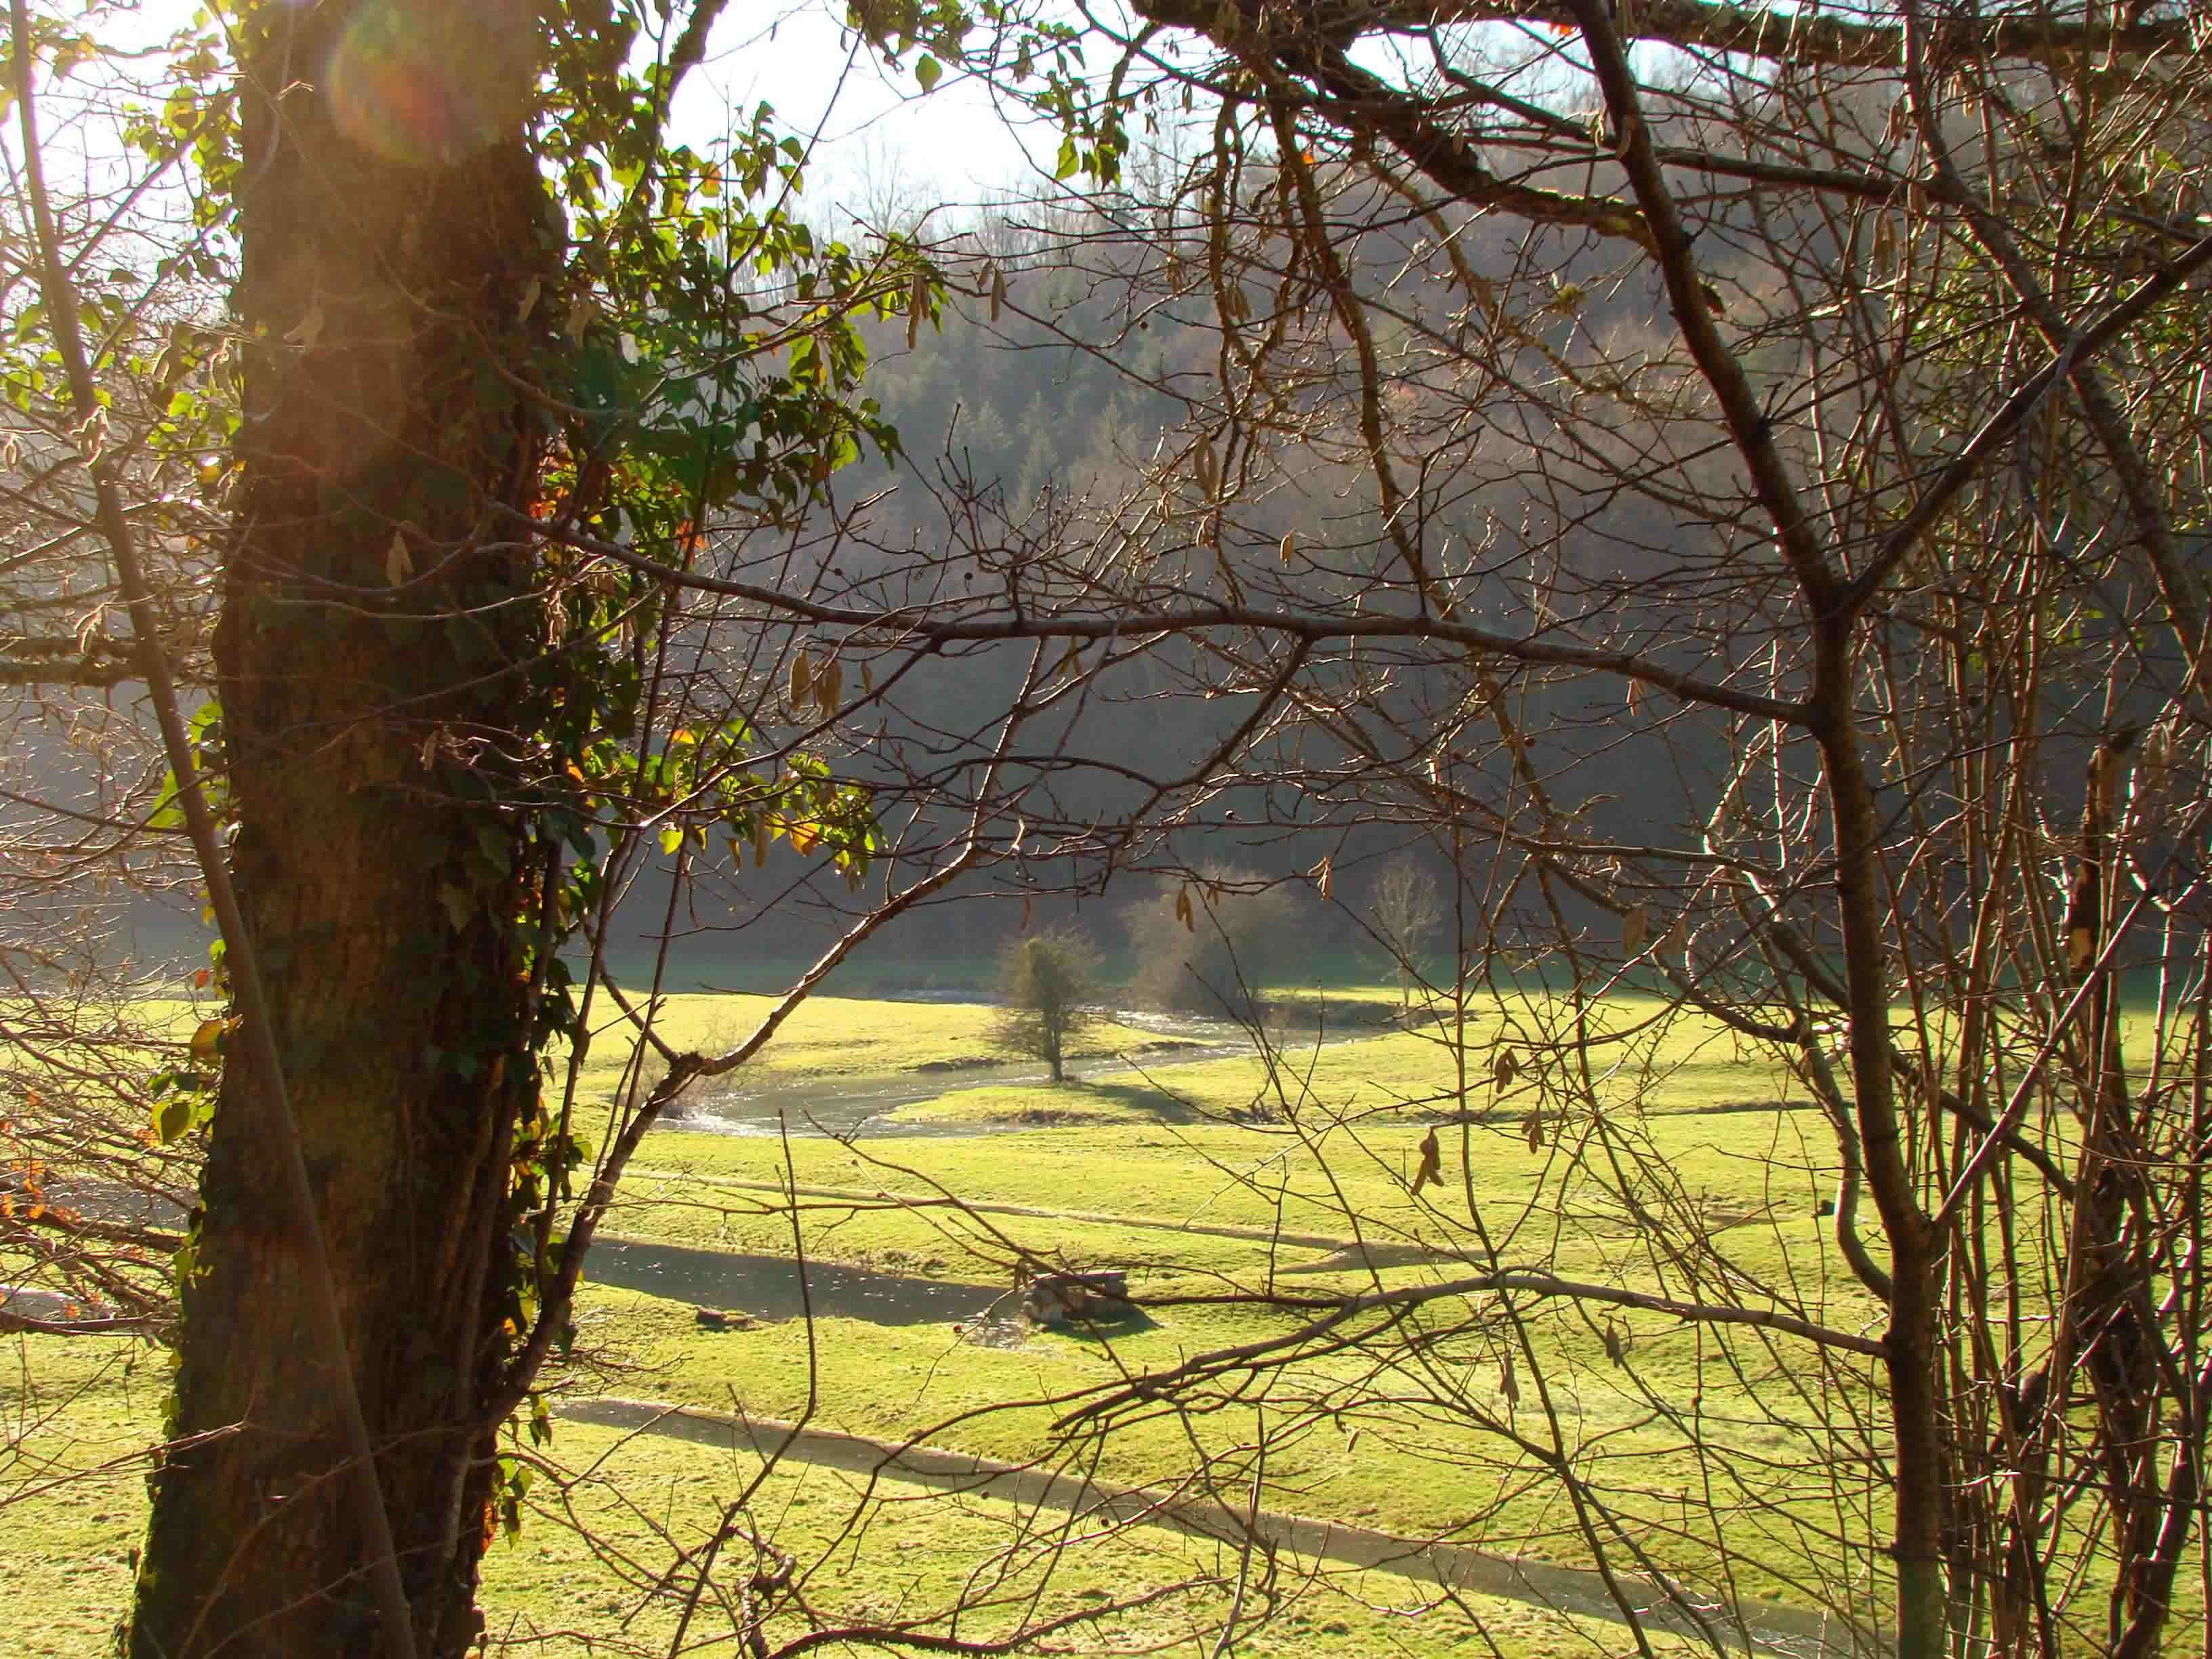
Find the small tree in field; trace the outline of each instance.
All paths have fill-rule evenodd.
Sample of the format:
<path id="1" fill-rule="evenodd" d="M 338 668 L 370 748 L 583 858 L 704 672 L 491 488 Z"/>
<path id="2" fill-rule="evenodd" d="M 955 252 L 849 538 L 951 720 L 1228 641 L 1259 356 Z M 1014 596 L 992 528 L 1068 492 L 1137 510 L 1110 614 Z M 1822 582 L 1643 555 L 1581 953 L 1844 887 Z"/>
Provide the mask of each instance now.
<path id="1" fill-rule="evenodd" d="M 1098 1019 L 1097 1012 L 1087 1005 L 1092 995 L 1097 957 L 1088 941 L 1079 933 L 1062 930 L 1019 936 L 1007 946 L 1004 957 L 1000 986 L 1006 1002 L 992 1032 L 992 1040 L 1003 1048 L 1045 1060 L 1054 1085 L 1063 1082 L 1066 1047 L 1069 1039 Z"/>
<path id="2" fill-rule="evenodd" d="M 1399 978 L 1402 1006 L 1407 1006 L 1422 947 L 1435 936 L 1447 914 L 1439 884 L 1431 873 L 1411 858 L 1401 858 L 1388 865 L 1377 877 L 1370 891 L 1369 911 L 1374 933 L 1388 954 Z"/>

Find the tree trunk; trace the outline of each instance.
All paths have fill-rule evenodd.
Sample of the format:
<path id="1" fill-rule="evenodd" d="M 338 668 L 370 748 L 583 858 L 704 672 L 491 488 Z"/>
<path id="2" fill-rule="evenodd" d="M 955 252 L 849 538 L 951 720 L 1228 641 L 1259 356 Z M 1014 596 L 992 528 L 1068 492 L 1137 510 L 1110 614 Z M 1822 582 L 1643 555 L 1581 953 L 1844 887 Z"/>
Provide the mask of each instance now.
<path id="1" fill-rule="evenodd" d="M 1848 621 L 1820 630 L 1815 694 L 1824 775 L 1834 821 L 1838 917 L 1850 1003 L 1849 1045 L 1857 1132 L 1866 1175 L 1890 1249 L 1888 1323 L 1883 1340 L 1893 1437 L 1892 1555 L 1897 1575 L 1896 1659 L 1942 1659 L 1950 1649 L 1949 1608 L 1944 1578 L 1942 1540 L 1949 1480 L 1938 1346 L 1935 1241 L 1919 1200 L 1891 1066 L 1889 997 L 1884 977 L 1888 917 L 1880 878 L 1878 820 L 1874 787 L 1851 720 L 1850 633 Z"/>
<path id="2" fill-rule="evenodd" d="M 533 378 L 527 298 L 558 278 L 544 189 L 522 137 L 535 26 L 526 9 L 327 3 L 258 7 L 246 28 L 238 314 L 250 333 L 240 491 L 216 645 L 236 837 L 231 859 L 248 930 L 262 953 L 283 1064 L 422 1652 L 453 1656 L 467 1645 L 495 1462 L 482 1406 L 505 1358 L 513 1302 L 508 1168 L 517 1118 L 535 1091 L 520 910 L 522 827 L 494 805 L 529 721 L 528 626 L 528 555 L 487 509 L 532 501 L 544 446 L 538 418 L 506 376 Z M 349 1509 L 327 1360 L 316 1342 L 299 1247 L 266 1196 L 278 1188 L 267 1100 L 246 1065 L 226 1071 L 185 1283 L 170 1451 L 157 1477 L 131 1632 L 135 1656 L 374 1655 L 385 1650 Z"/>

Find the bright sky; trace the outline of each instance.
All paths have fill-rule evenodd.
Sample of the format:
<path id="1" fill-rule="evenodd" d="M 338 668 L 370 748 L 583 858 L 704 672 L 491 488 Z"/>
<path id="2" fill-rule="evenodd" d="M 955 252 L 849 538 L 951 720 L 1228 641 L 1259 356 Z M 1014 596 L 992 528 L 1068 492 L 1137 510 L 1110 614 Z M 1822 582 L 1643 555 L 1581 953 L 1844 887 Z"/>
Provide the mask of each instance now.
<path id="1" fill-rule="evenodd" d="M 723 131 L 728 110 L 745 117 L 762 100 L 775 106 L 777 126 L 804 139 L 819 134 L 808 170 L 805 212 L 809 218 L 919 200 L 957 208 L 1036 180 L 1036 166 L 985 88 L 950 69 L 926 96 L 912 76 L 915 50 L 895 71 L 842 22 L 845 0 L 771 0 L 768 6 L 735 5 L 726 10 L 710 41 L 708 58 L 688 79 L 677 103 L 678 137 L 702 147 Z M 112 27 L 153 41 L 186 24 L 205 0 L 144 0 L 133 27 L 123 17 Z M 1029 148 L 1048 161 L 1060 143 L 1058 133 L 1032 140 Z"/>
<path id="2" fill-rule="evenodd" d="M 687 137 L 712 136 L 727 108 L 747 113 L 760 100 L 774 105 L 780 124 L 801 136 L 821 133 L 806 191 L 812 212 L 830 205 L 855 215 L 917 198 L 929 204 L 963 204 L 1036 179 L 1036 164 L 985 88 L 949 69 L 930 93 L 922 94 L 912 75 L 913 52 L 897 71 L 838 22 L 844 8 L 835 0 L 781 0 L 764 25 L 747 9 L 733 8 L 712 40 L 708 56 L 678 98 L 678 130 Z M 1055 132 L 1030 138 L 1027 148 L 1039 160 L 1049 160 L 1060 143 Z"/>

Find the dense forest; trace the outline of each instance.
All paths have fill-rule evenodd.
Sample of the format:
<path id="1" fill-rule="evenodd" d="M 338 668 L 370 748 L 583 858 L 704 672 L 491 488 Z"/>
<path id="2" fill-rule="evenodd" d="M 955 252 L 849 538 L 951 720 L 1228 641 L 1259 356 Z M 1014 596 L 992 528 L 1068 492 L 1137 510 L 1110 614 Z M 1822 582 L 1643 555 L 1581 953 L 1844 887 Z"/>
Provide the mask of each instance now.
<path id="1" fill-rule="evenodd" d="M 1362 600 L 1389 546 L 1370 472 L 1316 375 L 1294 462 L 1238 479 L 1231 507 L 1211 519 L 1170 509 L 1164 495 L 1196 481 L 1191 427 L 1207 422 L 1221 338 L 1198 247 L 1181 246 L 1145 198 L 1089 197 L 1002 210 L 941 248 L 984 292 L 956 294 L 936 325 L 909 333 L 899 321 L 866 329 L 870 391 L 903 447 L 837 475 L 836 526 L 794 556 L 811 591 L 828 600 L 957 617 L 1019 603 L 1024 574 L 1074 556 L 1142 566 L 1147 592 L 1221 603 L 1275 586 L 1285 609 Z M 1375 963 L 1371 885 L 1392 863 L 1409 860 L 1449 884 L 1453 854 L 1418 811 L 1400 822 L 1366 792 L 1316 790 L 1312 776 L 1344 761 L 1310 725 L 1251 741 L 1234 780 L 1207 762 L 1243 723 L 1258 685 L 1187 641 L 1169 639 L 1099 670 L 1079 708 L 1031 728 L 1049 762 L 1022 770 L 1030 844 L 1082 849 L 972 873 L 902 921 L 878 948 L 887 983 L 988 975 L 994 948 L 1033 914 L 1081 921 L 1119 959 L 1125 906 L 1201 867 L 1294 889 L 1304 948 L 1330 966 L 1364 949 Z M 1437 448 L 1413 455 L 1421 538 L 1474 550 L 1454 603 L 1486 625 L 1678 665 L 1758 663 L 1776 643 L 1752 607 L 1738 610 L 1721 526 L 1700 524 L 1653 492 L 1547 463 L 1553 447 L 1583 440 L 1519 387 L 1565 382 L 1574 402 L 1599 395 L 1662 336 L 1667 300 L 1658 285 L 1568 250 L 1512 340 L 1481 416 L 1455 412 Z M 1623 746 L 1621 694 L 1571 668 L 1502 661 L 1493 684 L 1526 735 L 1522 754 L 1468 756 L 1468 775 L 1503 800 L 1527 764 L 1559 812 L 1598 844 L 1698 837 L 1742 741 L 1741 721 L 1716 709 L 1672 712 L 1647 742 Z M 1021 675 L 1022 647 L 981 642 L 914 663 L 839 764 L 894 797 L 913 753 L 971 761 Z M 2055 713 L 2039 750 L 2051 812 L 2078 810 L 2078 777 L 2099 736 L 2115 722 L 2154 719 L 2180 666 L 2171 642 L 2131 632 L 2116 615 L 2076 617 L 2072 650 L 2044 682 Z M 1391 301 L 1379 348 L 1392 368 L 1382 395 L 1408 410 L 1462 395 L 1434 365 L 1470 325 L 1458 288 L 1397 278 L 1436 256 L 1434 226 L 1352 186 L 1333 209 L 1360 229 L 1356 254 Z M 729 915 L 693 915 L 702 935 L 733 929 L 706 976 L 744 975 L 751 918 L 791 915 L 793 873 L 738 862 L 708 884 Z M 1439 713 L 1417 659 L 1340 665 L 1342 693 L 1407 732 L 1434 727 Z M 1705 279 L 1751 311 L 1778 303 L 1789 279 L 1747 217 Z M 1474 241 L 1452 258 L 1503 291 L 1544 249 Z M 1664 448 L 1662 406 L 1635 407 L 1609 441 L 1629 454 Z M 1570 893 L 1560 902 L 1576 925 L 1611 930 L 1609 916 Z M 835 893 L 807 886 L 825 940 L 841 923 Z M 1460 878 L 1483 887 L 1492 852 L 1460 848 Z M 1768 368 L 1778 397 L 1791 395 L 1797 371 L 1778 347 Z M 1341 878 L 1324 902 L 1310 875 L 1322 860 Z M 657 918 L 659 889 L 647 881 L 635 908 Z M 2122 684 L 2103 666 L 2116 648 L 2131 665 Z M 1252 258 L 1263 273 L 1286 257 L 1264 243 Z M 1279 187 L 1263 161 L 1252 195 Z M 1832 257 L 1812 227 L 1805 258 Z"/>

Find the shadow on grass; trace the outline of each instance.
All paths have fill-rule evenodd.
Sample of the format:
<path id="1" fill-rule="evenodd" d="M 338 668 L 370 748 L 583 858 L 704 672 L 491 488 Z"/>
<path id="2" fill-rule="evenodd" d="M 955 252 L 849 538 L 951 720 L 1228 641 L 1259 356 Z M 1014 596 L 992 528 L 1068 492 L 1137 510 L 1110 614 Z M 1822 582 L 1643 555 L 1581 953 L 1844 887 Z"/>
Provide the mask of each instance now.
<path id="1" fill-rule="evenodd" d="M 1158 1322 L 1133 1304 L 1126 1312 L 1110 1316 L 1071 1316 L 1063 1322 L 1033 1326 L 1033 1335 L 1060 1337 L 1094 1346 L 1143 1334 L 1161 1328 Z"/>
<path id="2" fill-rule="evenodd" d="M 1213 1121 L 1211 1115 L 1201 1113 L 1182 1101 L 1142 1084 L 1070 1080 L 1059 1085 L 1046 1085 L 1029 1093 L 1029 1098 L 1050 1103 L 1026 1106 L 999 1120 L 1030 1126 L 1051 1126 L 1057 1123 L 1116 1122 L 1188 1124 Z"/>

